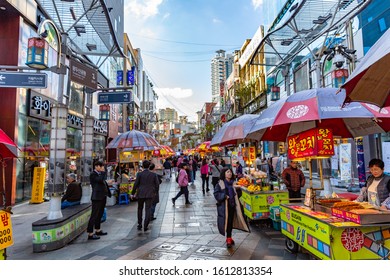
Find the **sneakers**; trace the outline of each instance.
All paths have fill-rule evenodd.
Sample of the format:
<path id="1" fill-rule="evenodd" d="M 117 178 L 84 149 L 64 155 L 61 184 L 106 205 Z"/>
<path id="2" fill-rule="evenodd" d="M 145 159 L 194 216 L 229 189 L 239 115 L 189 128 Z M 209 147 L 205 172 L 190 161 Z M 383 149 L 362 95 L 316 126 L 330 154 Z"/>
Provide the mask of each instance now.
<path id="1" fill-rule="evenodd" d="M 184 204 L 188 205 L 192 205 L 192 202 L 189 201 Z"/>
<path id="2" fill-rule="evenodd" d="M 208 192 L 211 190 L 208 188 L 205 190 Z"/>
<path id="3" fill-rule="evenodd" d="M 97 240 L 101 238 L 95 234 L 91 235 L 88 235 L 88 240 Z"/>
<path id="4" fill-rule="evenodd" d="M 138 225 L 137 228 L 139 230 L 143 229 L 142 228 L 142 225 Z"/>
<path id="5" fill-rule="evenodd" d="M 101 231 L 97 231 L 96 230 L 95 235 L 99 236 L 103 236 L 109 234 L 106 232 Z"/>
<path id="6" fill-rule="evenodd" d="M 152 217 L 151 220 L 156 220 L 157 218 L 156 217 Z"/>
<path id="7" fill-rule="evenodd" d="M 170 199 L 172 200 L 173 205 L 175 205 L 175 199 L 174 198 Z"/>
<path id="8" fill-rule="evenodd" d="M 231 248 L 235 243 L 233 239 L 231 238 L 227 238 L 226 241 L 227 248 Z"/>

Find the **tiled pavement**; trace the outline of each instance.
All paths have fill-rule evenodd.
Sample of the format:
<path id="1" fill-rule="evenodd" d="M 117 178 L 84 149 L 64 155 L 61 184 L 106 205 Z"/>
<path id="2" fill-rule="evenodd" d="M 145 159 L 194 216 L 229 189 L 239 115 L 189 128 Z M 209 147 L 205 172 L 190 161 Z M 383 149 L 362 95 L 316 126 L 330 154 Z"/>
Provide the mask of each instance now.
<path id="1" fill-rule="evenodd" d="M 284 237 L 280 232 L 273 229 L 268 220 L 262 221 L 254 221 L 250 223 L 251 234 L 233 230 L 233 237 L 236 244 L 232 249 L 226 249 L 225 238 L 219 234 L 216 225 L 216 211 L 215 200 L 211 191 L 203 195 L 201 189 L 201 181 L 199 176 L 195 183 L 195 187 L 189 186 L 191 205 L 184 205 L 184 196 L 180 197 L 174 207 L 170 199 L 179 191 L 174 179 L 169 182 L 163 182 L 160 187 L 160 201 L 156 209 L 156 220 L 152 221 L 149 231 L 145 232 L 137 230 L 136 216 L 137 206 L 136 202 L 132 202 L 128 205 L 118 205 L 107 207 L 107 221 L 102 224 L 102 229 L 110 234 L 95 241 L 88 241 L 85 233 L 81 235 L 71 243 L 63 248 L 51 252 L 37 253 L 32 253 L 31 224 L 47 215 L 49 202 L 38 204 L 31 204 L 25 203 L 14 207 L 12 216 L 14 245 L 7 249 L 8 259 L 13 260 L 75 260 L 79 259 L 86 260 L 135 260 L 172 260 L 176 259 L 185 260 L 192 260 L 196 259 L 205 260 L 290 260 L 309 259 L 309 255 L 301 253 L 292 254 L 285 250 Z"/>

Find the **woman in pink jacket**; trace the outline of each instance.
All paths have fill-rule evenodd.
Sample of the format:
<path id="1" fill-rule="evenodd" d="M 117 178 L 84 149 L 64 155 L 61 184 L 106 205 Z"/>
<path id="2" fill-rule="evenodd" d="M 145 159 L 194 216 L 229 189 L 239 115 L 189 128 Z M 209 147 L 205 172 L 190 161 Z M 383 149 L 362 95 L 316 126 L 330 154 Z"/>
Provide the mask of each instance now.
<path id="1" fill-rule="evenodd" d="M 202 188 L 203 196 L 205 193 L 205 182 L 206 184 L 206 191 L 209 192 L 209 170 L 208 159 L 204 158 L 202 161 L 202 164 L 200 170 L 202 181 Z"/>
<path id="2" fill-rule="evenodd" d="M 188 182 L 189 182 L 187 171 L 188 167 L 188 163 L 184 162 L 179 165 L 180 172 L 179 170 L 178 178 L 178 182 L 180 190 L 178 193 L 172 200 L 173 205 L 175 205 L 175 201 L 183 194 L 185 195 L 185 204 L 188 205 L 192 204 L 189 200 Z"/>

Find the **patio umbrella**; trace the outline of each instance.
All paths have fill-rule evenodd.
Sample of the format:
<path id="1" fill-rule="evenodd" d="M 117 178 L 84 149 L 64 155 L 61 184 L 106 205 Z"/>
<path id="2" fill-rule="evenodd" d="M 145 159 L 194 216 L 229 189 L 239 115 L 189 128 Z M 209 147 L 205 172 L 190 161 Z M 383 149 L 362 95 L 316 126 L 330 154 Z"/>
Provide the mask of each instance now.
<path id="1" fill-rule="evenodd" d="M 221 146 L 236 145 L 244 141 L 249 131 L 252 127 L 255 121 L 258 117 L 258 115 L 252 114 L 245 114 L 224 124 L 217 132 L 212 139 L 210 145 L 213 146 L 217 145 Z"/>
<path id="2" fill-rule="evenodd" d="M 345 91 L 335 94 L 340 89 L 332 88 L 321 88 L 302 91 L 281 99 L 270 106 L 260 114 L 249 132 L 248 137 L 258 140 L 277 141 L 285 142 L 288 136 L 302 132 L 312 128 L 331 128 L 334 136 L 339 136 L 345 138 L 351 138 L 390 131 L 390 107 L 380 109 L 375 105 L 358 102 L 352 102 L 343 108 L 342 105 L 345 98 Z"/>
<path id="3" fill-rule="evenodd" d="M 116 137 L 107 145 L 106 149 L 110 149 L 117 148 L 115 149 L 137 150 L 154 150 L 160 146 L 156 139 L 154 137 L 147 133 L 136 130 L 132 130 L 121 134 Z"/>
<path id="4" fill-rule="evenodd" d="M 10 159 L 17 158 L 17 151 L 18 147 L 17 146 L 1 128 L 0 130 L 0 162 L 2 166 L 2 185 L 0 191 L 2 195 L 3 203 L 4 208 L 6 208 L 6 202 L 5 183 L 5 160 Z"/>
<path id="5" fill-rule="evenodd" d="M 346 90 L 347 95 L 344 103 L 349 103 L 353 101 L 359 101 L 374 104 L 380 107 L 385 107 L 390 106 L 390 99 L 389 97 L 390 91 L 390 30 L 389 28 L 374 45 L 370 49 L 342 87 Z"/>

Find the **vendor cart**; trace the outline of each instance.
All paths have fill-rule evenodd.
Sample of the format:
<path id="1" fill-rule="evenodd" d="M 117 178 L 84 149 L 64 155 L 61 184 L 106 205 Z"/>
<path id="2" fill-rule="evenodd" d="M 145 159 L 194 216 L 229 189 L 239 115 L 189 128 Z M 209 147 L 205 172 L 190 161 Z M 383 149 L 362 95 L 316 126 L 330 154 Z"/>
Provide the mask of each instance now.
<path id="1" fill-rule="evenodd" d="M 337 216 L 333 215 L 330 207 L 326 212 L 315 210 L 317 209 L 324 210 L 324 207 L 312 209 L 309 207 L 297 204 L 281 204 L 280 216 L 281 218 L 281 233 L 286 236 L 286 245 L 287 249 L 293 252 L 297 252 L 300 247 L 308 251 L 310 254 L 319 259 L 330 260 L 345 260 L 390 259 L 390 211 L 385 211 L 381 212 L 376 215 L 377 219 L 371 215 L 369 219 L 363 214 L 359 215 L 355 214 L 341 213 Z"/>
<path id="2" fill-rule="evenodd" d="M 244 214 L 251 220 L 255 220 L 266 219 L 270 218 L 270 208 L 278 206 L 284 201 L 288 201 L 288 191 L 264 191 L 250 192 L 246 187 L 241 187 L 242 195 L 240 199 L 244 209 Z"/>

